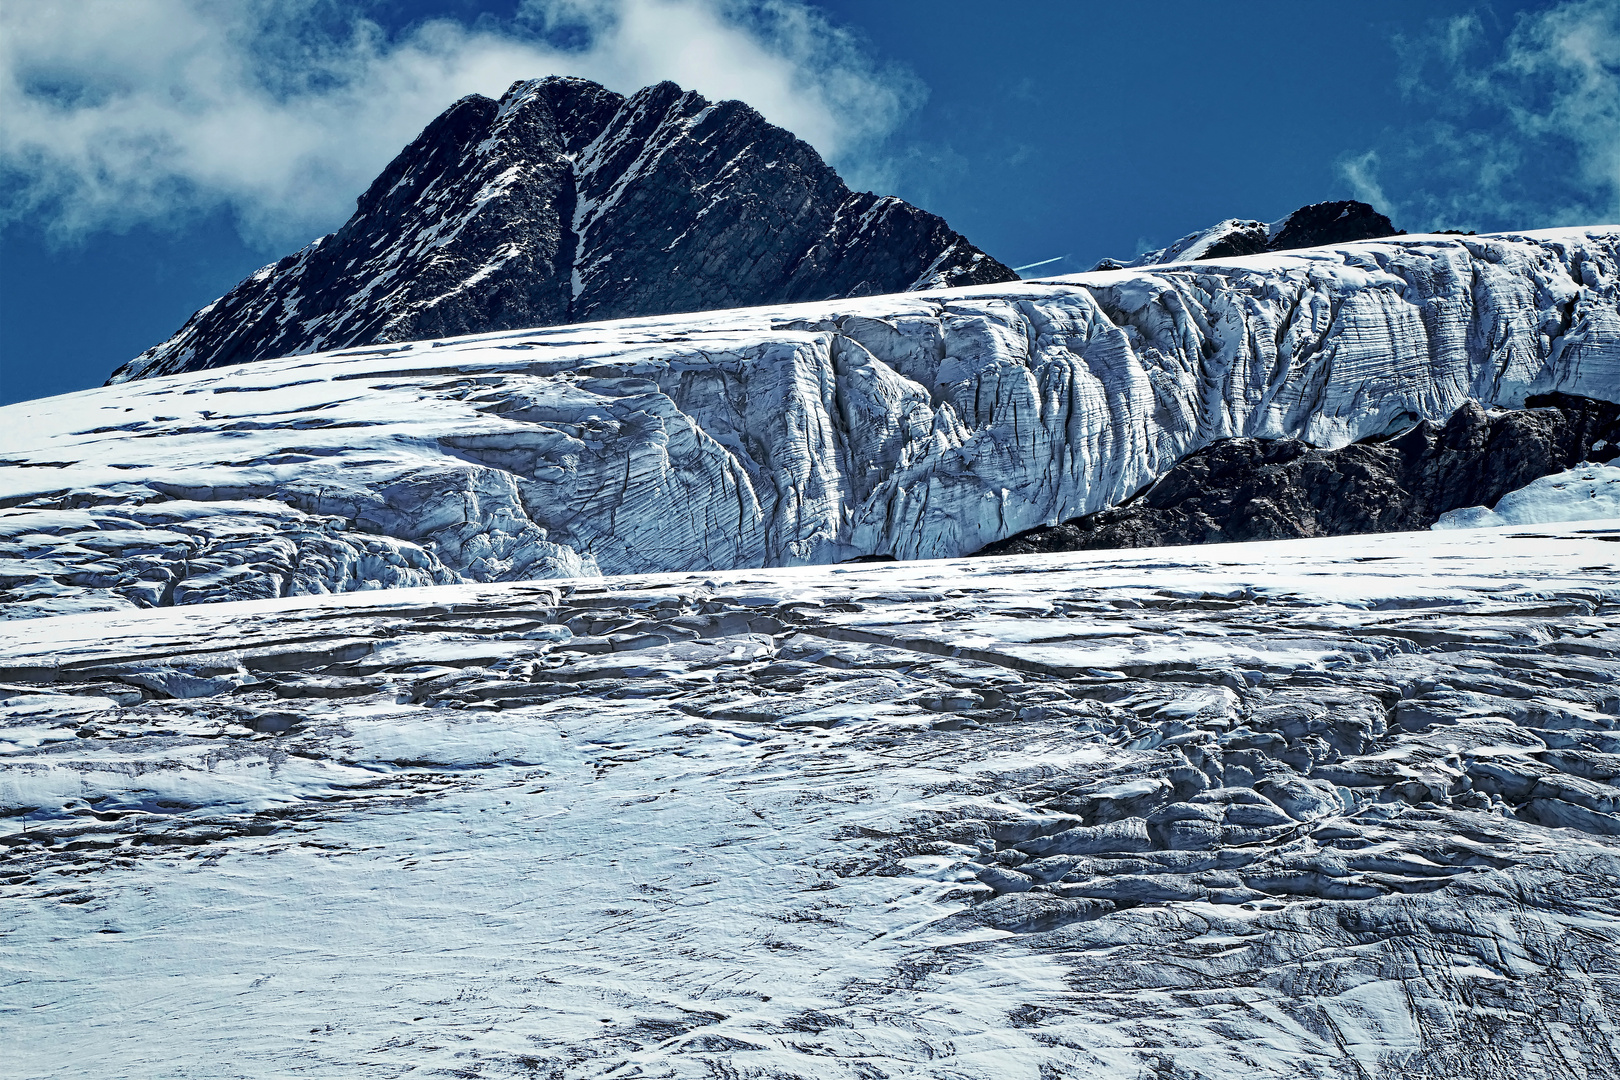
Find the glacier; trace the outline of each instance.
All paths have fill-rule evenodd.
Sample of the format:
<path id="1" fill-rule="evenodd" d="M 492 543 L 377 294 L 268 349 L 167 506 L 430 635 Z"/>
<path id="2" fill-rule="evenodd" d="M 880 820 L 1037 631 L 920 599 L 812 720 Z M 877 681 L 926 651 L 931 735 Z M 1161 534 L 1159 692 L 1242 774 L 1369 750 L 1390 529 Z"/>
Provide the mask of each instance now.
<path id="1" fill-rule="evenodd" d="M 536 329 L 290 357 L 105 387 L 0 409 L 0 598 L 6 618 L 437 584 L 828 563 L 881 555 L 906 560 L 961 556 L 1015 533 L 1117 504 L 1211 439 L 1287 436 L 1330 447 L 1447 416 L 1466 402 L 1513 408 L 1538 392 L 1620 401 L 1620 230 L 1606 226 L 1475 237 L 1408 236 L 1293 252 L 924 292 Z"/>
<path id="2" fill-rule="evenodd" d="M 1024 557 L 456 585 L 50 618 L 0 625 L 0 1074 L 59 1077 L 260 1075 L 992 1080 L 1143 1076 L 1213 1080 L 1501 1080 L 1620 1077 L 1620 563 L 1620 520 Z"/>

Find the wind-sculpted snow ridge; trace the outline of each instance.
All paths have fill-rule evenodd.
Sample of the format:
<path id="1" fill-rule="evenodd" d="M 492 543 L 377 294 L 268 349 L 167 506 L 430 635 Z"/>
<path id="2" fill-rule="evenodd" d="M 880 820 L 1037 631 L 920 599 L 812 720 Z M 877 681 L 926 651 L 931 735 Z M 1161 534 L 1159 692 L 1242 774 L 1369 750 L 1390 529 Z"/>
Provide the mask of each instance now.
<path id="1" fill-rule="evenodd" d="M 830 563 L 873 554 L 909 559 L 962 556 L 1015 533 L 1115 505 L 1199 447 L 1228 436 L 1290 437 L 1327 447 L 1449 416 L 1467 401 L 1512 408 L 1543 392 L 1620 402 L 1620 233 L 1606 228 L 1491 237 L 1413 237 L 1304 252 L 945 291 L 556 328 L 284 359 L 93 390 L 0 409 L 0 533 L 6 617 L 460 581 Z"/>
<path id="2" fill-rule="evenodd" d="M 1510 1080 L 1620 1077 L 1620 542 L 1620 521 L 1516 530 L 1428 532 L 1200 548 L 441 588 L 44 620 L 0 629 L 0 922 L 6 1070 L 21 1076 L 216 1075 L 223 1060 L 266 1074 L 533 1077 L 975 1078 L 1140 1077 Z"/>
<path id="3" fill-rule="evenodd" d="M 586 79 L 553 77 L 515 83 L 499 102 L 477 95 L 463 98 L 430 124 L 376 179 L 342 229 L 256 273 L 194 315 L 180 331 L 114 372 L 111 383 L 323 350 L 583 321 L 1017 280 L 1017 275 L 952 231 L 944 220 L 893 197 L 852 192 L 812 148 L 738 100 L 715 103 L 666 81 L 626 98 Z"/>

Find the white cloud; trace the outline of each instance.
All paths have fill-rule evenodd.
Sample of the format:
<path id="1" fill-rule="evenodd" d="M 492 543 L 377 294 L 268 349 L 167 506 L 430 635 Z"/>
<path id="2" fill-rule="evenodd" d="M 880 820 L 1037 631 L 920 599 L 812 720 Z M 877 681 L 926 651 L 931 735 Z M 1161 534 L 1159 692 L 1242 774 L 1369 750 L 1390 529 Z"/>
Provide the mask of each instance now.
<path id="1" fill-rule="evenodd" d="M 1620 221 L 1620 5 L 1611 0 L 1568 0 L 1541 11 L 1521 13 L 1498 45 L 1478 15 L 1461 15 L 1434 24 L 1428 34 L 1395 41 L 1404 66 L 1398 85 L 1407 100 L 1428 110 L 1429 120 L 1389 134 L 1380 146 L 1341 161 L 1340 173 L 1358 197 L 1377 204 L 1408 229 L 1453 228 L 1502 229 Z"/>
<path id="2" fill-rule="evenodd" d="M 1361 155 L 1341 161 L 1339 166 L 1341 173 L 1350 186 L 1353 196 L 1357 199 L 1379 208 L 1385 208 L 1391 205 L 1378 180 L 1379 155 L 1376 150 L 1370 150 Z"/>
<path id="3" fill-rule="evenodd" d="M 858 42 L 797 0 L 525 0 L 515 21 L 430 21 L 395 36 L 332 0 L 83 0 L 77 3 L 0 2 L 0 222 L 37 221 L 63 239 L 140 223 L 182 220 L 194 211 L 227 206 L 251 240 L 274 248 L 339 225 L 368 181 L 433 117 L 465 93 L 499 96 L 513 81 L 555 73 L 585 76 L 625 93 L 666 78 L 715 98 L 740 97 L 841 164 L 851 164 L 920 102 L 921 87 L 911 75 L 874 64 Z"/>

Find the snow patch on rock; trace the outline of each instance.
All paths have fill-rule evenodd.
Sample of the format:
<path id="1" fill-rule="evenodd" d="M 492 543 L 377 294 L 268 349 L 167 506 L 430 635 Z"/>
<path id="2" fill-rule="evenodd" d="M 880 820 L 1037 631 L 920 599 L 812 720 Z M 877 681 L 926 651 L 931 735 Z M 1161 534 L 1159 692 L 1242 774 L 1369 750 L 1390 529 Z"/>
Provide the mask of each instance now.
<path id="1" fill-rule="evenodd" d="M 1466 529 L 1604 519 L 1620 517 L 1620 466 L 1584 463 L 1571 469 L 1541 478 L 1504 496 L 1493 509 L 1480 506 L 1461 509 L 1444 514 L 1432 529 Z"/>

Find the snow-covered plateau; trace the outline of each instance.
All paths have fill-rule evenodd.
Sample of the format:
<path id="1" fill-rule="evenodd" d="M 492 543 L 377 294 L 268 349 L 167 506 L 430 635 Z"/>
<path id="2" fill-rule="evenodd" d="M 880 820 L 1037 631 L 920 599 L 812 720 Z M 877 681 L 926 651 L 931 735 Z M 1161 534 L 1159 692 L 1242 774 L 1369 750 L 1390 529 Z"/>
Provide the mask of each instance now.
<path id="1" fill-rule="evenodd" d="M 1446 417 L 1470 398 L 1488 407 L 1519 407 L 1530 394 L 1557 392 L 1620 402 L 1620 230 L 1608 226 L 1483 237 L 1421 236 L 1030 282 L 528 330 L 276 359 L 89 390 L 0 409 L 0 598 L 6 618 L 428 584 L 828 563 L 864 556 L 958 557 L 1015 533 L 1115 505 L 1210 440 L 1231 436 L 1290 436 L 1328 447 Z"/>
<path id="2" fill-rule="evenodd" d="M 1115 1078 L 1591 1078 L 1620 1076 L 1620 519 L 1569 526 L 1445 531 L 1119 552 L 457 586 L 39 619 L 0 627 L 0 1048 L 3 1077 L 388 1077 Z"/>

